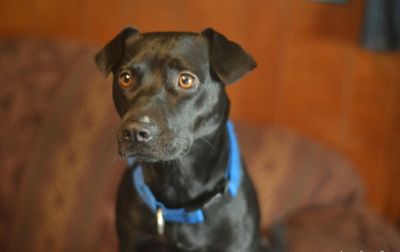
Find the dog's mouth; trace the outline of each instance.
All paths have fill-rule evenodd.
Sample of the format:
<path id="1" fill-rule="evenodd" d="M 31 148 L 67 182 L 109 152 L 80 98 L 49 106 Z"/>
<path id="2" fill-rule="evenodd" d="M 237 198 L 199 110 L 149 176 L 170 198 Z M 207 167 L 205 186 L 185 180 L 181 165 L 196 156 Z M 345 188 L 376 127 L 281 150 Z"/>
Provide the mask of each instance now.
<path id="1" fill-rule="evenodd" d="M 133 153 L 128 152 L 124 154 L 119 154 L 127 159 L 132 158 L 139 162 L 144 163 L 155 163 L 160 161 L 160 159 L 156 157 L 149 155 Z"/>
<path id="2" fill-rule="evenodd" d="M 133 158 L 137 161 L 142 162 L 149 162 L 153 163 L 163 161 L 161 162 L 165 162 L 175 160 L 179 158 L 188 154 L 191 147 L 191 143 L 190 139 L 186 138 L 182 138 L 175 141 L 171 141 L 164 143 L 156 143 L 152 145 L 149 145 L 132 143 L 128 145 L 125 143 L 118 142 L 119 150 L 119 154 L 124 158 Z"/>

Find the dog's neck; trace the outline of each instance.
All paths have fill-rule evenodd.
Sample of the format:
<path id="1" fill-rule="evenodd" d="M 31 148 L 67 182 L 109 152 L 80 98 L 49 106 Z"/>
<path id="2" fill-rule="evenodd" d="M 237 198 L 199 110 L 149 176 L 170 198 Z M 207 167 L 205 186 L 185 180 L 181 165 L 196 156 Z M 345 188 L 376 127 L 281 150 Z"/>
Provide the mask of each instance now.
<path id="1" fill-rule="evenodd" d="M 229 145 L 227 133 L 225 125 L 221 125 L 213 134 L 195 140 L 189 153 L 174 161 L 169 162 L 147 163 L 142 163 L 145 181 L 152 191 L 158 201 L 170 208 L 181 208 L 193 204 L 198 199 L 207 194 L 212 192 L 223 179 L 227 166 L 229 155 Z"/>

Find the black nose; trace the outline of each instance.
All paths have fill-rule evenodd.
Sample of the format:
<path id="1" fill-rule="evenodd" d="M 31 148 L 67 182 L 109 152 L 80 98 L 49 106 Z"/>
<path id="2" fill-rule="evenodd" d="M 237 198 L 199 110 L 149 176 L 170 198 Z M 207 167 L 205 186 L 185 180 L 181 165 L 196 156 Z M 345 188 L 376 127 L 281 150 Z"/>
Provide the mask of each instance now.
<path id="1" fill-rule="evenodd" d="M 129 123 L 124 126 L 121 130 L 120 136 L 122 140 L 128 142 L 135 141 L 145 143 L 143 142 L 148 142 L 152 139 L 153 139 L 155 128 L 151 124 L 138 122 L 136 123 Z"/>

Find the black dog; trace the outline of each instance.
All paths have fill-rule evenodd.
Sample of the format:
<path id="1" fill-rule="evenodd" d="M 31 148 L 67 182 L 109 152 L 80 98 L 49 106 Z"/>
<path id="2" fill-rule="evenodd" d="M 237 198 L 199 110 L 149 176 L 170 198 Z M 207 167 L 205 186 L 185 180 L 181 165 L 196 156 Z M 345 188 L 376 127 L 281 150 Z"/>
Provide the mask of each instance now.
<path id="1" fill-rule="evenodd" d="M 119 153 L 128 159 L 130 167 L 125 174 L 120 185 L 117 206 L 117 227 L 121 251 L 217 251 L 256 252 L 265 251 L 262 245 L 259 227 L 259 208 L 255 191 L 242 162 L 232 126 L 228 119 L 229 103 L 225 90 L 225 86 L 234 82 L 256 67 L 255 61 L 238 45 L 212 29 L 206 29 L 199 34 L 182 32 L 141 33 L 132 28 L 127 28 L 106 45 L 96 56 L 96 63 L 105 76 L 113 72 L 113 96 L 116 108 L 122 118 L 122 122 L 118 134 Z"/>

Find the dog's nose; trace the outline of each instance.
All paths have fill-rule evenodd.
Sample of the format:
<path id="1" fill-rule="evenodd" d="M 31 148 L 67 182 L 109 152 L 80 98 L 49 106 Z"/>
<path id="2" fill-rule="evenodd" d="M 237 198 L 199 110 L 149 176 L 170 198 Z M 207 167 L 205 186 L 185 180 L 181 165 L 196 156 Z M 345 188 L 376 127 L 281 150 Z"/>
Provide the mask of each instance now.
<path id="1" fill-rule="evenodd" d="M 129 142 L 130 141 L 135 141 L 145 143 L 143 142 L 148 142 L 153 138 L 155 131 L 155 127 L 148 123 L 135 122 L 137 123 L 129 123 L 125 125 L 121 131 L 121 136 L 122 140 Z"/>

